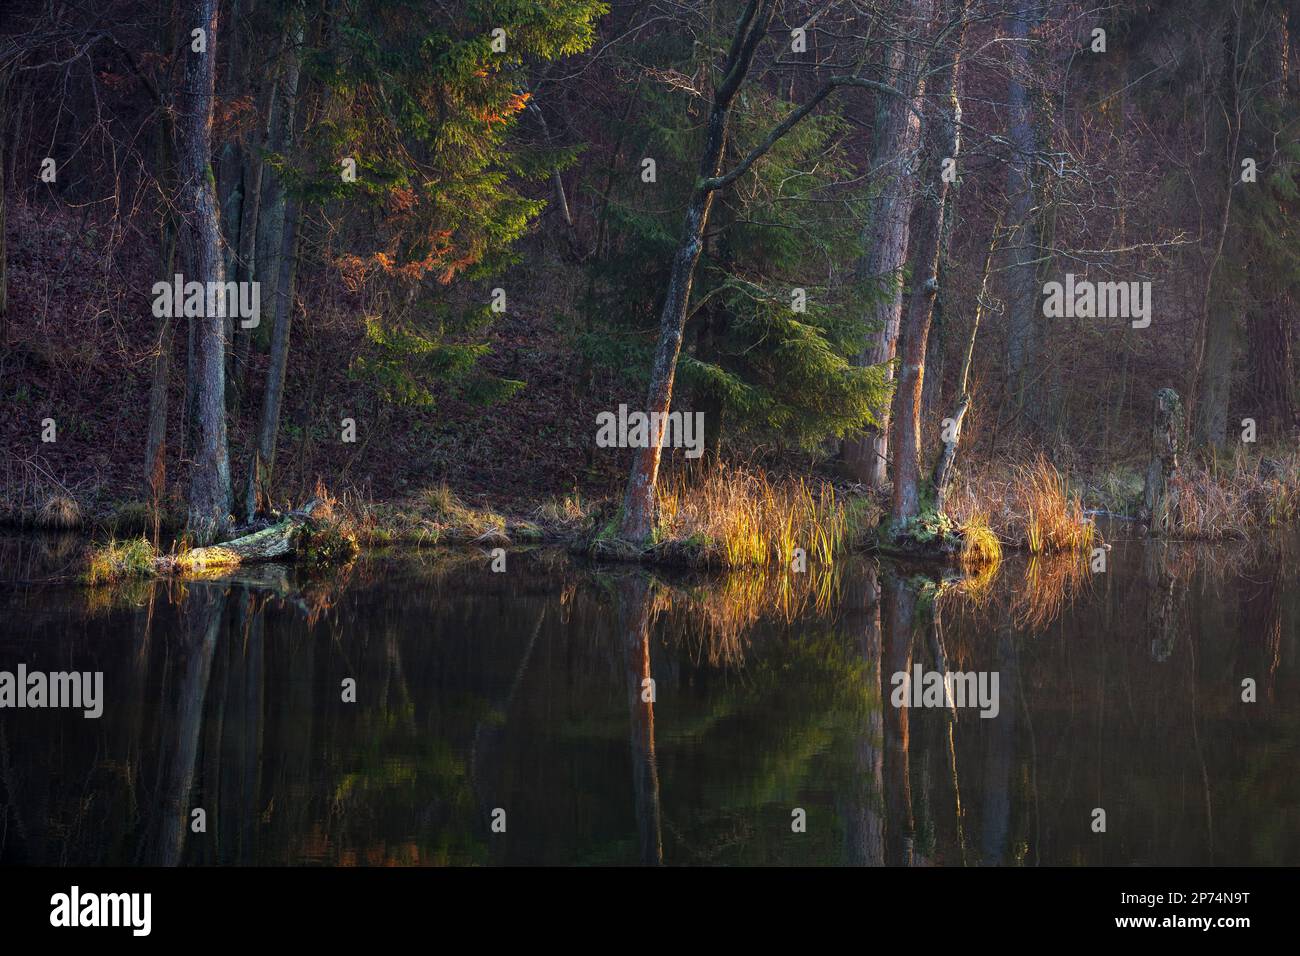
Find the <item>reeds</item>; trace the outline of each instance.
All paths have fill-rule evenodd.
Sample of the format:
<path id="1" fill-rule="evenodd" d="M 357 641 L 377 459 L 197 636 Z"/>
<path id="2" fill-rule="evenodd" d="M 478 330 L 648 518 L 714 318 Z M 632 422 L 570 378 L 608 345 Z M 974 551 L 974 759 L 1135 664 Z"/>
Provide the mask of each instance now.
<path id="1" fill-rule="evenodd" d="M 1193 470 L 1186 467 L 1170 479 L 1178 499 L 1173 532 L 1178 538 L 1207 540 L 1244 538 L 1256 532 L 1288 524 L 1300 516 L 1300 458 L 1294 453 L 1282 458 L 1249 458 L 1240 450 L 1234 457 L 1230 467 L 1221 469 L 1216 463 L 1205 469 Z"/>
<path id="2" fill-rule="evenodd" d="M 775 482 L 762 474 L 720 465 L 694 481 L 679 475 L 659 483 L 656 540 L 664 545 L 677 544 L 690 549 L 702 563 L 731 567 L 792 566 L 800 549 L 808 563 L 830 564 L 846 548 L 861 516 L 861 509 L 851 509 L 828 482 L 800 479 Z"/>
<path id="3" fill-rule="evenodd" d="M 1080 497 L 1068 488 L 1065 478 L 1042 456 L 1028 463 L 991 468 L 969 474 L 960 479 L 949 499 L 949 507 L 961 524 L 989 530 L 1002 545 L 1036 554 L 1077 553 L 1090 549 L 1098 537 L 1096 527 L 1084 511 Z M 987 540 L 979 544 L 987 548 Z"/>

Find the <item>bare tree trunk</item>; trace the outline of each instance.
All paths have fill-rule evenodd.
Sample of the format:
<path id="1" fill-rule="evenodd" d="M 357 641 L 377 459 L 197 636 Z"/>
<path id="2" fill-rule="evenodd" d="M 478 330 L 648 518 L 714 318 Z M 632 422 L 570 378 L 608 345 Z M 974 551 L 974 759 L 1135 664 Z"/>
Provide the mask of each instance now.
<path id="1" fill-rule="evenodd" d="M 969 392 L 969 378 L 975 344 L 983 315 L 994 253 L 997 244 L 1000 221 L 994 226 L 994 235 L 990 242 L 970 333 L 959 376 L 956 394 L 957 406 L 950 417 L 951 423 L 944 423 L 950 437 L 945 437 L 942 450 L 933 470 L 932 477 L 935 511 L 943 513 L 946 502 L 946 495 L 955 473 L 955 462 L 962 426 L 971 405 L 971 396 Z"/>
<path id="2" fill-rule="evenodd" d="M 923 385 L 921 417 L 928 422 L 936 412 L 942 398 L 948 335 L 953 320 L 959 312 L 959 304 L 950 295 L 949 280 L 952 275 L 952 244 L 956 221 L 956 197 L 952 196 L 945 206 L 940 245 L 938 272 L 939 289 L 936 294 L 933 319 L 927 345 L 929 367 Z"/>
<path id="3" fill-rule="evenodd" d="M 1178 457 L 1184 442 L 1184 426 L 1183 407 L 1178 395 L 1172 388 L 1162 388 L 1155 395 L 1150 457 L 1144 486 L 1142 520 L 1147 523 L 1149 534 L 1153 536 L 1167 535 L 1176 532 L 1178 521 L 1178 494 L 1172 479 L 1179 469 Z"/>
<path id="4" fill-rule="evenodd" d="M 878 284 L 866 318 L 873 326 L 872 339 L 856 360 L 862 367 L 893 362 L 902 312 L 902 275 L 907 253 L 925 87 L 919 63 L 921 44 L 915 35 L 906 34 L 890 45 L 888 81 L 904 96 L 880 95 L 871 167 L 872 189 L 878 189 L 871 201 L 859 271 L 862 282 Z M 846 440 L 844 448 L 845 463 L 851 476 L 873 488 L 882 488 L 887 481 L 888 408 L 882 413 L 879 427 L 863 437 Z M 931 18 L 932 0 L 911 0 L 907 10 L 915 21 L 914 31 L 919 34 Z M 892 364 L 887 371 L 887 380 L 893 377 Z"/>
<path id="5" fill-rule="evenodd" d="M 283 243 L 278 259 L 280 266 L 270 358 L 265 388 L 263 410 L 257 445 L 248 471 L 245 504 L 246 519 L 251 521 L 257 509 L 259 489 L 265 493 L 269 488 L 274 465 L 289 346 L 293 299 L 293 281 L 297 255 L 299 204 L 296 199 L 290 199 L 286 206 Z"/>
<path id="6" fill-rule="evenodd" d="M 1247 318 L 1252 394 L 1260 419 L 1260 429 L 1276 439 L 1291 436 L 1300 423 L 1297 419 L 1295 368 L 1293 358 L 1294 316 L 1288 280 L 1278 278 L 1278 270 L 1271 268 L 1250 269 L 1251 303 Z M 1286 100 L 1289 38 L 1286 12 L 1282 3 L 1261 7 L 1261 27 L 1264 39 L 1261 49 L 1259 73 L 1265 90 L 1263 96 L 1278 115 L 1284 115 Z M 1253 129 L 1248 146 L 1253 156 L 1266 157 L 1270 175 L 1295 165 L 1280 149 L 1271 123 L 1263 123 L 1261 128 Z"/>
<path id="7" fill-rule="evenodd" d="M 152 508 L 157 509 L 165 492 L 166 470 L 166 438 L 169 398 L 168 394 L 175 334 L 175 318 L 164 315 L 157 319 L 157 350 L 154 359 L 150 389 L 144 469 L 144 490 Z M 170 284 L 173 280 L 176 239 L 176 224 L 173 211 L 172 176 L 173 154 L 171 143 L 174 132 L 165 112 L 160 122 L 160 136 L 157 153 L 159 158 L 158 176 L 162 194 L 163 209 L 160 231 L 159 264 L 159 279 Z"/>
<path id="8" fill-rule="evenodd" d="M 197 281 L 224 283 L 224 267 L 219 217 L 210 154 L 218 23 L 218 0 L 193 0 L 185 9 L 185 36 L 193 29 L 203 29 L 207 46 L 202 53 L 187 47 L 185 78 L 180 103 L 178 133 L 179 178 L 181 189 L 181 207 L 186 213 L 186 245 L 191 271 Z M 225 410 L 225 320 L 219 315 L 206 315 L 196 320 L 198 446 L 190 490 L 188 526 L 200 545 L 210 543 L 227 527 L 230 508 L 230 478 Z"/>
<path id="9" fill-rule="evenodd" d="M 303 43 L 305 22 L 301 0 L 296 0 L 285 23 L 283 37 L 285 52 L 271 95 L 268 144 L 272 153 L 282 155 L 292 148 L 297 109 L 300 66 L 300 49 Z M 262 284 L 263 301 L 277 301 L 280 294 L 278 283 L 283 274 L 280 263 L 285 228 L 286 194 L 283 179 L 276 170 L 264 164 L 263 169 L 256 241 L 258 251 L 256 259 L 257 278 Z"/>
<path id="10" fill-rule="evenodd" d="M 258 269 L 264 275 L 272 275 L 261 268 L 268 258 L 275 264 L 270 301 L 275 303 L 270 355 L 258 439 L 249 465 L 244 506 L 246 519 L 251 521 L 257 509 L 259 492 L 268 493 L 274 465 L 289 347 L 301 208 L 298 200 L 286 196 L 284 185 L 273 171 L 269 171 L 276 194 L 273 217 L 280 230 L 274 237 L 276 245 L 263 251 L 262 240 L 271 236 L 258 236 Z M 288 52 L 278 97 L 282 109 L 278 127 L 273 133 L 276 152 L 286 153 L 295 146 L 300 95 L 300 51 L 305 29 L 300 2 L 285 32 L 291 37 L 292 47 Z"/>
<path id="11" fill-rule="evenodd" d="M 1211 298 L 1204 339 L 1205 351 L 1201 369 L 1200 386 L 1196 409 L 1196 443 L 1199 448 L 1224 449 L 1227 439 L 1229 398 L 1235 362 L 1241 307 L 1233 290 L 1223 289 L 1221 280 L 1218 292 Z"/>
<path id="12" fill-rule="evenodd" d="M 8 339 L 7 304 L 7 266 L 6 219 L 5 160 L 7 151 L 5 133 L 8 125 L 9 105 L 9 91 L 11 83 L 12 68 L 0 69 L 0 117 L 6 117 L 0 120 L 0 345 L 6 344 Z"/>
<path id="13" fill-rule="evenodd" d="M 1243 105 L 1238 76 L 1242 18 L 1239 8 L 1231 7 L 1220 27 L 1223 31 L 1223 65 L 1221 82 L 1225 91 L 1223 111 L 1225 127 L 1216 138 L 1228 147 L 1219 155 L 1224 165 L 1214 168 L 1224 185 L 1216 245 L 1205 271 L 1205 283 L 1202 295 L 1202 313 L 1196 337 L 1196 352 L 1190 372 L 1186 407 L 1189 418 L 1194 418 L 1193 439 L 1197 447 L 1222 448 L 1226 439 L 1227 409 L 1238 318 L 1237 292 L 1227 285 L 1223 264 L 1236 258 L 1240 251 L 1232 220 L 1234 189 L 1239 177 L 1238 166 L 1242 129 Z"/>
<path id="14" fill-rule="evenodd" d="M 1008 301 L 1008 381 L 1015 410 L 1028 410 L 1032 422 L 1038 419 L 1033 397 L 1037 390 L 1036 378 L 1041 342 L 1041 314 L 1036 262 L 1040 248 L 1032 166 L 1037 145 L 1026 81 L 1029 75 L 1029 30 L 1038 17 L 1037 0 L 1019 0 L 1011 21 L 1010 74 L 1008 92 L 1012 154 L 1009 161 L 1007 185 L 1009 241 L 1007 271 Z"/>
<path id="15" fill-rule="evenodd" d="M 726 60 L 723 80 L 715 92 L 699 166 L 699 180 L 688 203 L 678 250 L 675 255 L 661 316 L 660 335 L 651 376 L 646 412 L 662 414 L 660 433 L 651 436 L 647 446 L 635 452 L 625 494 L 620 536 L 633 542 L 645 542 L 652 530 L 655 512 L 655 489 L 661 457 L 662 428 L 670 409 L 676 368 L 682 342 L 693 275 L 702 251 L 704 230 L 717 186 L 707 182 L 718 175 L 727 137 L 731 105 L 750 67 L 757 44 L 765 34 L 773 13 L 771 0 L 750 0 L 740 19 Z"/>
<path id="16" fill-rule="evenodd" d="M 1262 417 L 1260 429 L 1273 437 L 1281 438 L 1293 433 L 1298 426 L 1293 348 L 1295 324 L 1288 296 L 1275 295 L 1258 304 L 1247 317 L 1254 398 Z"/>
<path id="17" fill-rule="evenodd" d="M 894 449 L 894 474 L 891 515 L 896 525 L 920 512 L 921 464 L 920 406 L 925 370 L 927 344 L 937 286 L 940 244 L 948 184 L 939 172 L 941 158 L 959 159 L 961 112 L 959 94 L 960 57 L 969 0 L 953 3 L 963 24 L 952 33 L 950 61 L 941 68 L 939 88 L 947 91 L 946 103 L 937 104 L 928 121 L 929 160 L 932 165 L 929 181 L 923 188 L 913 244 L 912 288 L 905 321 L 901 329 L 901 360 L 893 407 L 892 442 Z"/>

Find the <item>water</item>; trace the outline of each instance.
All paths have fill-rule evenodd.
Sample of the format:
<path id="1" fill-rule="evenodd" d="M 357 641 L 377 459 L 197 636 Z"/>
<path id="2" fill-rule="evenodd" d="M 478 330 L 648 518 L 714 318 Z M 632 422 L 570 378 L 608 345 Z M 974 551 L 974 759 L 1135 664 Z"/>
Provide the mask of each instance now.
<path id="1" fill-rule="evenodd" d="M 71 710 L 0 710 L 0 862 L 43 864 L 887 864 L 891 865 L 1300 864 L 1300 723 L 1297 646 L 1300 588 L 1292 546 L 1200 549 L 1117 542 L 1101 575 L 1071 563 L 1007 562 L 993 580 L 938 585 L 906 570 L 856 558 L 823 575 L 650 578 L 633 568 L 593 568 L 553 551 L 511 552 L 508 573 L 494 575 L 480 552 L 375 555 L 327 576 L 273 567 L 186 585 L 144 584 L 113 594 L 39 580 L 71 562 L 67 544 L 23 537 L 0 543 L 6 585 L 0 592 L 0 669 L 104 671 L 104 716 L 92 721 Z M 913 667 L 998 673 L 998 716 L 983 720 L 976 708 L 892 707 L 891 675 Z M 1257 702 L 1242 702 L 1242 679 L 1255 680 Z M 356 680 L 356 703 L 343 701 L 346 679 Z M 1094 809 L 1105 810 L 1105 833 L 1094 832 Z M 194 833 L 195 809 L 204 810 L 206 830 Z"/>

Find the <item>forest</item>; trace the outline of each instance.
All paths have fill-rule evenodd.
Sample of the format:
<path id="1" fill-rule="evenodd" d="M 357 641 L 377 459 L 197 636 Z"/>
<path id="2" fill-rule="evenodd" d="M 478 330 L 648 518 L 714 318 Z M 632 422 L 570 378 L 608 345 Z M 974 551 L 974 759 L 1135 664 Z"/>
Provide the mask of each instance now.
<path id="1" fill-rule="evenodd" d="M 1300 503 L 1294 344 L 1300 299 L 1296 172 L 1300 157 L 1300 5 L 1289 0 L 647 0 L 195 0 L 6 2 L 0 22 L 0 337 L 0 521 L 22 528 L 81 528 L 108 545 L 88 571 L 103 578 L 296 554 L 327 558 L 386 543 L 563 541 L 597 557 L 717 566 L 823 561 L 863 548 L 981 566 L 1005 550 L 1091 552 L 1101 515 L 1174 539 L 1245 538 L 1290 521 Z"/>
<path id="2" fill-rule="evenodd" d="M 989 927 L 1079 929 L 1116 917 L 1137 866 L 1234 866 L 1204 889 L 1247 893 L 1238 870 L 1300 862 L 1300 421 L 1295 354 L 1300 313 L 1300 0 L 0 0 L 0 866 L 20 865 L 45 898 L 130 873 L 192 941 L 202 898 L 225 934 L 311 912 L 323 933 L 426 915 L 451 885 L 297 878 L 283 866 L 797 865 L 1108 868 L 1083 893 L 1063 878 L 962 883 Z M 900 876 L 876 901 L 929 926 L 935 900 Z M 1196 918 L 1250 919 L 1276 892 L 1247 907 L 1198 908 Z"/>

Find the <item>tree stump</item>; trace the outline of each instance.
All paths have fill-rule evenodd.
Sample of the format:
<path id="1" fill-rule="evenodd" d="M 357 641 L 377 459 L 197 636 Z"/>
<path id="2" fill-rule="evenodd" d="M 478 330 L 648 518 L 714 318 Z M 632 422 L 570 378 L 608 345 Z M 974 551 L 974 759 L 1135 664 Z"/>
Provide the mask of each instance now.
<path id="1" fill-rule="evenodd" d="M 1176 530 L 1178 507 L 1178 491 L 1172 479 L 1179 469 L 1178 455 L 1184 446 L 1184 414 L 1181 399 L 1173 388 L 1163 388 L 1156 391 L 1152 431 L 1151 457 L 1147 469 L 1143 497 L 1142 520 L 1146 523 L 1150 536 L 1165 536 Z"/>

